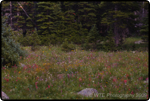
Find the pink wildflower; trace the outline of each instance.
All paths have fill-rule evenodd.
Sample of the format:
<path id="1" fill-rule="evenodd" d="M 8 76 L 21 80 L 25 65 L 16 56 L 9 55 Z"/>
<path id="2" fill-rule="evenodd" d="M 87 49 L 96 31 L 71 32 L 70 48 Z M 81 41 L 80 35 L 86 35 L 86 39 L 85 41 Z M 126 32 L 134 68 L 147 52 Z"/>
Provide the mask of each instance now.
<path id="1" fill-rule="evenodd" d="M 128 80 L 124 80 L 124 83 L 128 82 L 126 81 Z"/>
<path id="2" fill-rule="evenodd" d="M 82 81 L 82 78 L 80 76 L 79 81 Z"/>
<path id="3" fill-rule="evenodd" d="M 132 94 L 134 94 L 133 90 L 131 93 Z"/>

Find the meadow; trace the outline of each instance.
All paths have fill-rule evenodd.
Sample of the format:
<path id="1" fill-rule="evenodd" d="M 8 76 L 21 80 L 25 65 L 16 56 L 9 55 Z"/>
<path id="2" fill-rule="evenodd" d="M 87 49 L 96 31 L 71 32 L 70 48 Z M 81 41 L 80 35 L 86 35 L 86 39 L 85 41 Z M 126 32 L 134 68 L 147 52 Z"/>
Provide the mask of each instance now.
<path id="1" fill-rule="evenodd" d="M 148 99 L 148 85 L 150 84 L 143 82 L 148 79 L 148 51 L 120 51 L 114 52 L 92 51 L 87 51 L 83 50 L 79 47 L 78 47 L 70 52 L 63 52 L 59 46 L 41 46 L 39 50 L 31 51 L 31 47 L 22 47 L 29 52 L 28 56 L 24 60 L 20 60 L 19 66 L 14 66 L 11 68 L 3 67 L 1 68 L 2 72 L 2 90 L 8 95 L 10 99 Z M 99 96 L 101 95 L 91 97 L 87 97 L 75 94 L 78 92 L 86 88 L 93 88 L 97 90 L 99 94 L 103 94 L 106 96 Z M 115 96 L 115 94 L 125 94 L 130 96 L 123 97 Z"/>

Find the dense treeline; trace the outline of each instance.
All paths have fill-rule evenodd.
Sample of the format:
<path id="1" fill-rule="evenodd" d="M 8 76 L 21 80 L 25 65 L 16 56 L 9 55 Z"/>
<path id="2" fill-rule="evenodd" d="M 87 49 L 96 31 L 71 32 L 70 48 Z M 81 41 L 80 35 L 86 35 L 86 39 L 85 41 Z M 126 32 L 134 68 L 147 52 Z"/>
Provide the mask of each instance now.
<path id="1" fill-rule="evenodd" d="M 136 35 L 144 35 L 143 39 L 148 39 L 148 2 L 128 1 L 127 2 L 123 1 L 118 2 L 112 1 L 113 2 L 96 1 L 78 2 L 64 1 L 53 2 L 31 1 L 23 2 L 11 1 L 7 2 L 6 0 L 2 2 L 1 16 L 9 16 L 7 22 L 13 30 L 17 31 L 22 30 L 23 36 L 18 38 L 18 41 L 23 45 L 33 45 L 27 37 L 31 34 L 37 32 L 39 40 L 38 44 L 42 45 L 57 44 L 61 44 L 66 41 L 70 42 L 68 43 L 81 44 L 86 49 L 92 48 L 93 49 L 102 49 L 104 50 L 116 49 L 122 45 L 126 37 Z M 104 42 L 106 44 L 100 44 Z M 114 47 L 116 48 L 109 48 Z"/>

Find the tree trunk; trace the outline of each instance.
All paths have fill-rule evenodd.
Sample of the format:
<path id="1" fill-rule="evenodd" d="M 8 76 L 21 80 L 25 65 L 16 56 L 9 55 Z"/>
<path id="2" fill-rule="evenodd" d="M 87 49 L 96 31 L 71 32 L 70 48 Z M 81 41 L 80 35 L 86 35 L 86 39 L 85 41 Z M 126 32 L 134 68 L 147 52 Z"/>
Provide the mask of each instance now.
<path id="1" fill-rule="evenodd" d="M 115 38 L 114 36 L 115 40 L 115 45 L 118 46 L 119 42 L 119 37 L 118 30 L 116 22 L 115 21 L 115 25 L 114 28 L 115 26 L 114 30 Z"/>
<path id="2" fill-rule="evenodd" d="M 143 7 L 142 14 L 142 19 L 144 16 L 144 1 L 143 3 Z"/>
<path id="3" fill-rule="evenodd" d="M 12 2 L 10 0 L 10 25 L 12 29 Z"/>
<path id="4" fill-rule="evenodd" d="M 115 38 L 114 36 L 115 40 L 115 45 L 118 46 L 119 42 L 119 36 L 117 24 L 117 18 L 115 18 L 114 29 Z M 115 5 L 115 11 L 117 11 L 117 5 Z"/>

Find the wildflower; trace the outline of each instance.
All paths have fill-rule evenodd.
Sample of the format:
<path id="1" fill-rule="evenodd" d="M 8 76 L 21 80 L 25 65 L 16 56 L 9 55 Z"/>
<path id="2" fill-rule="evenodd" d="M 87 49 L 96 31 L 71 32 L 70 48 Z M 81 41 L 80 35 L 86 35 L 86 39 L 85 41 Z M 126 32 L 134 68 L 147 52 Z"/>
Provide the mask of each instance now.
<path id="1" fill-rule="evenodd" d="M 140 77 L 139 80 L 142 80 L 144 78 Z"/>
<path id="2" fill-rule="evenodd" d="M 82 78 L 80 76 L 79 81 L 82 81 Z"/>
<path id="3" fill-rule="evenodd" d="M 133 90 L 131 93 L 132 94 L 134 94 Z"/>
<path id="4" fill-rule="evenodd" d="M 50 88 L 50 85 L 48 85 L 48 88 Z"/>
<path id="5" fill-rule="evenodd" d="M 37 85 L 37 83 L 39 82 L 35 82 L 36 87 Z"/>
<path id="6" fill-rule="evenodd" d="M 68 77 L 69 79 L 69 74 L 67 75 Z"/>
<path id="7" fill-rule="evenodd" d="M 118 80 L 115 78 L 113 78 L 113 82 L 116 82 Z"/>
<path id="8" fill-rule="evenodd" d="M 130 76 L 128 75 L 127 73 L 126 77 Z"/>
<path id="9" fill-rule="evenodd" d="M 91 81 L 91 78 L 89 78 L 89 81 Z"/>
<path id="10" fill-rule="evenodd" d="M 126 81 L 128 80 L 124 80 L 124 83 L 128 82 Z"/>
<path id="11" fill-rule="evenodd" d="M 9 79 L 6 79 L 5 77 L 5 79 L 8 83 Z"/>

